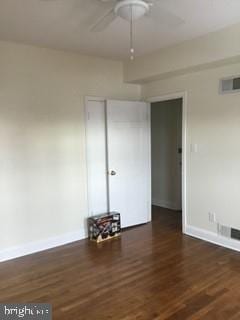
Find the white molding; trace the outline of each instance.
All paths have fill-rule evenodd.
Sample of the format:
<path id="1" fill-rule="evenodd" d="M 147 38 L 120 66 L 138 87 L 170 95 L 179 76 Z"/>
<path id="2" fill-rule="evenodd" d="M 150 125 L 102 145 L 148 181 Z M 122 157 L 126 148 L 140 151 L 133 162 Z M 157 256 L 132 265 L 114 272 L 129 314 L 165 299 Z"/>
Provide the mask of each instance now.
<path id="1" fill-rule="evenodd" d="M 152 205 L 161 207 L 166 208 L 171 210 L 180 211 L 181 209 L 182 208 L 178 208 L 178 206 L 173 202 L 162 200 L 158 200 L 160 199 L 153 198 L 152 201 Z"/>
<path id="2" fill-rule="evenodd" d="M 183 102 L 182 113 L 182 231 L 185 235 L 186 231 L 187 221 L 187 91 L 183 91 L 185 92 L 175 92 L 163 95 L 148 98 L 147 101 L 151 103 L 170 100 L 181 98 L 182 98 Z"/>
<path id="3" fill-rule="evenodd" d="M 27 243 L 22 245 L 8 248 L 9 249 L 0 250 L 0 262 L 1 262 L 17 258 L 28 255 L 46 250 L 71 243 L 77 241 L 87 238 L 87 234 L 86 230 L 82 229 L 78 230 L 80 231 L 77 231 L 46 239 L 34 242 Z"/>
<path id="4" fill-rule="evenodd" d="M 202 240 L 221 246 L 230 249 L 240 252 L 240 241 L 224 237 L 216 233 L 199 228 L 189 225 L 186 226 L 185 234 Z"/>
<path id="5" fill-rule="evenodd" d="M 105 97 L 85 96 L 84 107 L 85 134 L 85 148 L 86 160 L 85 165 L 87 176 L 86 182 L 87 206 L 87 214 L 89 218 L 91 215 L 91 209 L 90 196 L 89 179 L 90 175 L 89 168 L 89 159 L 88 148 L 89 142 L 88 144 L 89 139 L 88 128 L 88 106 L 90 101 L 105 102 L 106 102 L 106 98 Z"/>
<path id="6" fill-rule="evenodd" d="M 149 154 L 148 162 L 148 170 L 149 174 L 148 179 L 148 204 L 149 216 L 148 221 L 151 222 L 152 220 L 152 203 L 151 199 L 152 195 L 152 176 L 151 157 L 151 105 L 148 101 L 147 106 L 147 114 L 148 122 L 147 120 L 148 132 L 148 156 Z"/>
<path id="7" fill-rule="evenodd" d="M 89 96 L 85 96 L 85 107 L 89 101 L 99 101 L 103 102 L 107 100 L 106 99 L 105 97 Z"/>

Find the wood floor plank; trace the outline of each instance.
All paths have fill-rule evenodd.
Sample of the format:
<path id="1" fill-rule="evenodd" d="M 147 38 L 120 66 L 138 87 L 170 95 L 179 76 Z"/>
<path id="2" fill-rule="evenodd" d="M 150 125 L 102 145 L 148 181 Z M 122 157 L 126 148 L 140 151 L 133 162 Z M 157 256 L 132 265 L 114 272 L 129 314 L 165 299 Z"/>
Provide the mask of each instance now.
<path id="1" fill-rule="evenodd" d="M 0 264 L 0 302 L 45 302 L 53 304 L 53 319 L 60 320 L 106 320 L 110 319 L 117 320 L 215 320 L 233 320 L 240 319 L 240 254 L 181 234 L 181 213 L 165 209 L 153 207 L 153 223 L 123 231 L 121 238 L 106 242 L 98 245 L 85 240 Z"/>

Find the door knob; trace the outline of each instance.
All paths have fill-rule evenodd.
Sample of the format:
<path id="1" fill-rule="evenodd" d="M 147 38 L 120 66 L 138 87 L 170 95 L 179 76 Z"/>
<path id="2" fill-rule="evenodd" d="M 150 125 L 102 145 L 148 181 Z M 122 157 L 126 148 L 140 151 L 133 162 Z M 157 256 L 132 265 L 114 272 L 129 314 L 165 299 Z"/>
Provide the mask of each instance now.
<path id="1" fill-rule="evenodd" d="M 111 170 L 110 173 L 110 175 L 114 176 L 115 174 L 116 176 L 116 172 L 113 170 Z"/>

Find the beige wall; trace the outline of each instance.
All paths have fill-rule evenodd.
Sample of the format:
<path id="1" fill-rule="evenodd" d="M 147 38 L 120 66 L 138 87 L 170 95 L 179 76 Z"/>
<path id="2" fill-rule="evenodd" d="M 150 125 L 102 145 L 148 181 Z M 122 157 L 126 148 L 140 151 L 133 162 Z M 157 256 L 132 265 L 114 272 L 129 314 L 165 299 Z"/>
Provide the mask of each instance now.
<path id="1" fill-rule="evenodd" d="M 0 164 L 0 215 L 1 219 L 0 236 L 0 250 L 72 232 L 82 232 L 87 211 L 86 185 L 85 133 L 84 122 L 84 95 L 103 96 L 122 99 L 137 99 L 140 95 L 140 86 L 123 83 L 122 63 L 58 51 L 4 42 L 0 42 Z"/>
<path id="2" fill-rule="evenodd" d="M 151 97 L 183 91 L 187 91 L 187 195 L 187 224 L 210 231 L 216 231 L 216 225 L 209 222 L 208 215 L 209 211 L 215 213 L 218 221 L 224 225 L 231 226 L 240 229 L 240 216 L 239 212 L 240 204 L 240 189 L 239 185 L 240 169 L 240 93 L 224 95 L 219 95 L 219 79 L 240 73 L 240 64 L 235 64 L 185 75 L 157 81 L 143 85 L 142 91 L 142 95 L 144 99 Z M 197 144 L 198 148 L 198 153 L 191 152 L 191 144 Z"/>
<path id="3" fill-rule="evenodd" d="M 181 168 L 180 164 L 181 158 L 181 154 L 178 153 L 178 149 L 181 148 L 181 142 L 182 128 L 181 124 L 182 120 L 182 98 L 173 100 L 151 103 L 151 145 L 152 157 L 151 155 L 152 163 L 152 204 L 176 210 L 181 210 Z"/>
<path id="4" fill-rule="evenodd" d="M 185 73 L 221 65 L 228 63 L 236 63 L 236 61 L 240 62 L 240 43 L 239 39 L 240 29 L 240 24 L 237 24 L 230 27 L 214 32 L 208 34 L 201 37 L 190 40 L 165 48 L 146 56 L 138 57 L 132 61 L 127 60 L 124 65 L 124 70 L 125 80 L 129 82 L 141 82 L 152 81 L 156 79 L 160 79 Z"/>
<path id="5" fill-rule="evenodd" d="M 1 162 L 0 173 L 0 215 L 2 223 L 0 229 L 0 250 L 74 232 L 82 232 L 87 211 L 84 110 L 84 95 L 91 95 L 122 99 L 136 99 L 140 97 L 140 86 L 124 84 L 123 80 L 122 63 L 58 51 L 4 42 L 0 42 L 0 157 Z M 186 90 L 188 94 L 187 131 L 187 207 L 188 211 L 187 223 L 206 230 L 216 231 L 216 225 L 209 222 L 208 211 L 215 212 L 219 222 L 240 229 L 240 216 L 238 212 L 240 205 L 240 190 L 239 186 L 240 164 L 240 119 L 239 94 L 218 95 L 219 78 L 240 74 L 240 64 L 234 64 L 149 83 L 142 85 L 142 99 Z M 190 153 L 190 144 L 198 144 L 198 153 Z"/>

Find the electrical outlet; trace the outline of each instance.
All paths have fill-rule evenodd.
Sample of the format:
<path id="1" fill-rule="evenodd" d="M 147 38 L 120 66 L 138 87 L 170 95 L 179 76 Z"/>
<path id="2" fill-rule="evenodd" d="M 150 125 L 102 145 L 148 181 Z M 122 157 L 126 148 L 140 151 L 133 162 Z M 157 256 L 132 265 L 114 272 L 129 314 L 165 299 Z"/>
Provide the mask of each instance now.
<path id="1" fill-rule="evenodd" d="M 214 223 L 216 223 L 216 214 L 212 212 L 209 212 L 208 214 L 209 218 L 209 222 Z"/>

